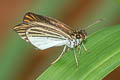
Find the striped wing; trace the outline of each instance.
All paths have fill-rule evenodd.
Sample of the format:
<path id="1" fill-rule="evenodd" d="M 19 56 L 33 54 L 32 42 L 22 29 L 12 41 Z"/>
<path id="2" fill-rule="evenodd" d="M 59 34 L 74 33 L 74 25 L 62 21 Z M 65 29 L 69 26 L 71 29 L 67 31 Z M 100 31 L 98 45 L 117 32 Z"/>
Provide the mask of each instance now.
<path id="1" fill-rule="evenodd" d="M 67 44 L 68 40 L 64 38 L 59 38 L 58 35 L 50 33 L 46 32 L 48 31 L 42 31 L 44 30 L 40 31 L 39 29 L 31 28 L 29 29 L 28 29 L 26 33 L 27 37 L 31 44 L 32 44 L 37 48 L 41 50 L 42 50 L 52 47 L 57 46 L 61 46 Z"/>
<path id="2" fill-rule="evenodd" d="M 43 50 L 44 49 L 55 46 L 58 46 L 66 44 L 67 40 L 70 39 L 71 39 L 71 38 L 70 34 L 74 31 L 71 28 L 59 21 L 48 17 L 39 15 L 29 12 L 30 13 L 26 13 L 23 20 L 23 23 L 15 26 L 13 29 L 20 35 L 22 39 L 27 40 L 25 41 L 30 42 L 36 47 Z M 47 46 L 45 46 L 43 48 L 43 44 Z"/>
<path id="3" fill-rule="evenodd" d="M 41 50 L 42 50 L 52 47 L 57 46 L 61 46 L 67 44 L 68 40 L 65 36 L 61 35 L 62 33 L 62 31 L 56 30 L 51 28 L 47 28 L 47 26 L 41 25 L 37 26 L 37 25 L 34 27 L 29 28 L 26 32 L 26 35 L 31 44 L 32 44 L 37 48 Z M 49 27 L 53 27 L 51 26 L 49 25 Z"/>
<path id="4" fill-rule="evenodd" d="M 73 31 L 70 27 L 59 21 L 55 19 L 50 18 L 45 16 L 38 15 L 34 13 L 30 12 L 26 13 L 24 17 L 23 22 L 27 23 L 32 22 L 39 22 L 47 25 L 51 25 L 55 27 L 53 28 L 58 28 L 65 32 L 69 34 L 70 33 Z"/>
<path id="5" fill-rule="evenodd" d="M 39 15 L 29 12 L 25 14 L 23 21 L 23 23 L 21 24 L 16 25 L 13 29 L 14 30 L 18 33 L 18 36 L 19 34 L 21 38 L 28 42 L 29 42 L 29 41 L 26 35 L 26 32 L 29 28 L 34 27 L 40 28 L 45 30 L 52 31 L 52 33 L 56 33 L 65 37 L 66 38 L 67 38 L 71 39 L 70 34 L 71 33 L 74 31 L 68 26 L 57 20 L 44 16 Z"/>
<path id="6" fill-rule="evenodd" d="M 13 30 L 17 32 L 20 37 L 27 42 L 29 42 L 29 41 L 26 35 L 26 30 L 29 29 L 29 25 L 26 23 L 21 23 L 23 24 L 19 24 L 14 27 Z"/>

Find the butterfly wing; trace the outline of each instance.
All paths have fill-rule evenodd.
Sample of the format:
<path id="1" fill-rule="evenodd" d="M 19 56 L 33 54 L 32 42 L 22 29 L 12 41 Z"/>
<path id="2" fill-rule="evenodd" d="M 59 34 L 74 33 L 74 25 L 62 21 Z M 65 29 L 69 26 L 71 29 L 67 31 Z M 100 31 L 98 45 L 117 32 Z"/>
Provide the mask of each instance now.
<path id="1" fill-rule="evenodd" d="M 36 22 L 37 24 L 37 22 L 43 24 L 51 26 L 54 26 L 52 28 L 61 30 L 62 31 L 67 34 L 69 34 L 73 32 L 73 29 L 68 26 L 65 24 L 57 20 L 46 16 L 38 15 L 34 13 L 30 12 L 29 12 L 27 13 L 26 13 L 24 17 L 23 22 L 26 23 Z M 70 35 L 65 36 L 67 37 Z M 38 23 L 38 25 L 39 25 L 39 24 Z M 69 38 L 70 38 L 70 37 L 69 36 Z"/>
<path id="2" fill-rule="evenodd" d="M 46 37 L 28 37 L 29 40 L 31 44 L 35 46 L 37 48 L 41 50 L 42 50 L 56 46 L 61 46 L 66 44 L 67 42 L 67 40 L 62 40 L 54 38 Z"/>
<path id="3" fill-rule="evenodd" d="M 27 29 L 29 29 L 31 27 L 39 26 L 39 28 L 42 24 L 42 27 L 46 26 L 52 26 L 53 29 L 52 30 L 54 29 L 54 31 L 60 34 L 64 35 L 64 37 L 71 39 L 70 34 L 70 33 L 74 32 L 73 31 L 70 27 L 59 21 L 45 16 L 38 15 L 34 13 L 30 12 L 26 13 L 24 17 L 23 22 L 22 24 L 17 24 L 19 25 L 14 26 L 13 30 L 14 30 L 19 34 L 17 35 L 21 35 L 19 36 L 27 42 L 29 42 L 29 40 L 27 38 L 26 34 L 25 34 Z M 51 29 L 49 27 L 47 28 Z M 63 33 L 60 32 L 61 30 L 62 32 Z"/>
<path id="4" fill-rule="evenodd" d="M 52 35 L 46 33 L 38 32 L 37 31 L 37 35 L 34 31 L 31 30 L 34 28 L 29 28 L 31 29 L 28 29 L 26 33 L 27 37 L 31 44 L 32 44 L 37 48 L 41 50 L 42 50 L 55 46 L 61 46 L 67 44 L 68 40 L 67 40 L 63 38 L 52 37 Z M 31 33 L 32 32 L 34 33 Z"/>
<path id="5" fill-rule="evenodd" d="M 56 46 L 60 45 L 61 44 L 63 45 L 64 44 L 67 42 L 65 41 L 72 38 L 71 37 L 70 34 L 74 31 L 71 28 L 59 21 L 48 17 L 39 15 L 29 12 L 30 13 L 26 13 L 23 20 L 23 23 L 15 26 L 13 29 L 20 35 L 22 39 L 26 40 L 27 42 L 31 42 L 34 46 L 39 48 L 40 49 L 45 49 L 49 47 Z M 46 43 L 46 46 L 43 47 L 43 43 L 45 45 Z M 62 44 L 62 42 L 64 43 Z"/>
<path id="6" fill-rule="evenodd" d="M 29 41 L 26 35 L 26 30 L 29 29 L 30 26 L 26 23 L 21 23 L 23 24 L 19 24 L 14 27 L 13 30 L 18 33 L 18 34 L 21 38 L 27 42 L 29 42 Z"/>
<path id="7" fill-rule="evenodd" d="M 39 15 L 31 12 L 27 12 L 29 13 L 26 13 L 24 17 L 23 22 L 27 22 L 27 23 L 35 21 L 35 22 L 39 22 L 51 25 L 58 26 L 58 28 L 64 29 L 65 31 L 69 32 L 73 31 L 72 28 L 71 28 L 65 24 L 55 19 L 45 16 Z"/>

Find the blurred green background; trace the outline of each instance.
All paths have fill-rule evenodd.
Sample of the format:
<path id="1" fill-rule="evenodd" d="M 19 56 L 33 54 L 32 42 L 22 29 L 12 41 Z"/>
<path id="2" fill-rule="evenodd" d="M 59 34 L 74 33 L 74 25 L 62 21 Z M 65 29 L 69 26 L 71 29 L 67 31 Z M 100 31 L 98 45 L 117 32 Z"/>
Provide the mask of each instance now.
<path id="1" fill-rule="evenodd" d="M 27 43 L 18 36 L 12 29 L 16 24 L 22 23 L 22 21 L 23 17 L 26 12 L 32 12 L 46 16 L 49 16 L 59 20 L 63 22 L 68 25 L 74 29 L 80 29 L 84 28 L 94 22 L 98 19 L 103 18 L 106 20 L 101 23 L 94 26 L 87 30 L 88 34 L 90 34 L 105 27 L 120 24 L 120 0 L 0 0 L 0 37 L 1 35 L 0 42 L 0 80 L 35 80 L 43 71 L 49 67 L 51 62 L 54 61 L 57 56 L 58 56 L 62 49 L 62 47 L 58 48 L 52 48 L 42 51 L 37 51 L 34 47 Z M 119 77 L 120 71 L 120 67 L 119 66 L 118 68 L 104 78 L 104 80 L 120 80 L 120 75 Z"/>

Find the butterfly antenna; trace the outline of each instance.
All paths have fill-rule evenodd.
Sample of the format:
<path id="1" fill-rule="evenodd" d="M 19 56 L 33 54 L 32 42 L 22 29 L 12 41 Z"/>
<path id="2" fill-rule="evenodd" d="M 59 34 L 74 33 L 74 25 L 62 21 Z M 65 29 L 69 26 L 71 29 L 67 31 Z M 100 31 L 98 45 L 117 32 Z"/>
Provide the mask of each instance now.
<path id="1" fill-rule="evenodd" d="M 88 28 L 101 22 L 104 21 L 104 18 L 102 18 L 95 21 L 95 22 L 85 28 L 85 29 L 89 29 Z"/>

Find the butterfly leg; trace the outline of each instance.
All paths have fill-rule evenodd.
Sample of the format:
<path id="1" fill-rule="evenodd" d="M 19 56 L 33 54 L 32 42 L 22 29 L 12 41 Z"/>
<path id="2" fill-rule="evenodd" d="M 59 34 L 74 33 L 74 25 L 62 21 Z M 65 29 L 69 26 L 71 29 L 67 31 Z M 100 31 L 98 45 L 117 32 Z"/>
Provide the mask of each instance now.
<path id="1" fill-rule="evenodd" d="M 82 45 L 85 51 L 87 52 L 88 51 L 83 42 Z"/>
<path id="2" fill-rule="evenodd" d="M 81 45 L 78 46 L 80 50 L 79 51 L 79 56 L 80 56 L 82 48 L 81 49 Z"/>
<path id="3" fill-rule="evenodd" d="M 76 54 L 76 49 L 74 48 L 73 47 L 74 51 L 74 56 L 76 64 L 77 68 L 78 66 L 78 62 Z"/>
<path id="4" fill-rule="evenodd" d="M 55 64 L 63 55 L 66 49 L 66 45 L 65 45 L 63 50 L 59 57 L 53 62 L 51 63 L 54 64 Z"/>

